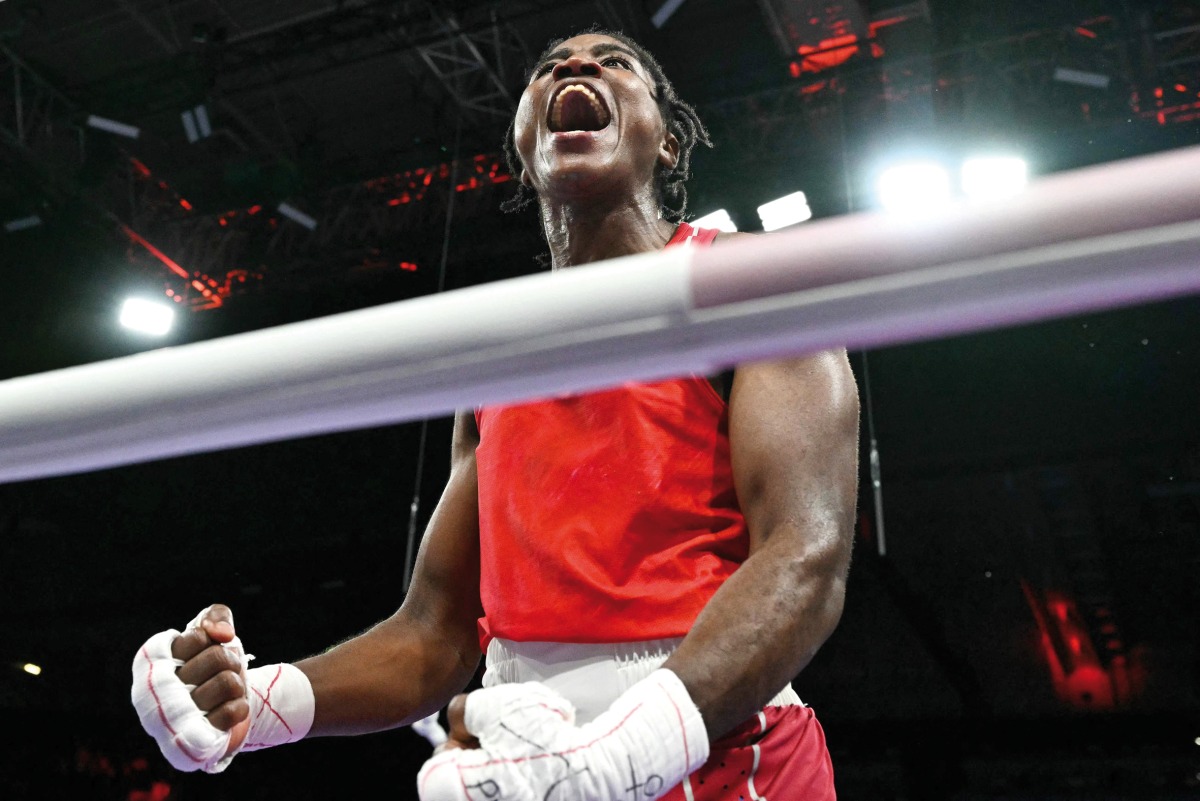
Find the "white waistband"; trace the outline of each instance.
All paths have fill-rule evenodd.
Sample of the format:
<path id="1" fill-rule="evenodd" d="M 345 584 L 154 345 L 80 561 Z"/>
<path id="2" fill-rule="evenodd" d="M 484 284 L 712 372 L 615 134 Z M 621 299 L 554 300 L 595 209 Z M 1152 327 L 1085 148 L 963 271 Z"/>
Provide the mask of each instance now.
<path id="1" fill-rule="evenodd" d="M 607 644 L 586 644 L 539 642 L 517 642 L 495 638 L 487 647 L 484 687 L 531 681 L 542 682 L 566 697 L 575 705 L 577 722 L 586 723 L 605 711 L 618 696 L 661 666 L 681 642 L 681 638 Z M 789 683 L 766 706 L 786 706 L 803 705 Z"/>

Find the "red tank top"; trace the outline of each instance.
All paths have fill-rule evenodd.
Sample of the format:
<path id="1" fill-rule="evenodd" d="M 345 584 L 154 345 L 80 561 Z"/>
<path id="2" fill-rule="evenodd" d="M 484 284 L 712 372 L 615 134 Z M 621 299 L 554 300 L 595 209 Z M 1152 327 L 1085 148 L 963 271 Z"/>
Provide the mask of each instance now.
<path id="1" fill-rule="evenodd" d="M 484 408 L 475 412 L 481 439 L 476 451 L 479 490 L 482 618 L 479 622 L 482 646 L 495 636 L 512 640 L 590 643 L 639 641 L 685 635 L 711 596 L 748 556 L 748 536 L 732 483 L 726 404 L 705 378 L 695 376 L 508 406 Z M 681 225 L 668 246 L 686 242 L 710 244 L 717 232 Z"/>

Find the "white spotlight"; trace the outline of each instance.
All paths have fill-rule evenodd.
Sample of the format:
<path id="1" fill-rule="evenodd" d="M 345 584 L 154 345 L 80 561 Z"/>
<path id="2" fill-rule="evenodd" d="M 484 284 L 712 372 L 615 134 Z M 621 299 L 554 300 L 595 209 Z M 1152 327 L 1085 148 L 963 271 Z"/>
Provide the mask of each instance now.
<path id="1" fill-rule="evenodd" d="M 760 206 L 757 210 L 765 231 L 772 231 L 812 219 L 813 213 L 807 202 L 806 195 L 802 192 L 796 192 Z"/>
<path id="2" fill-rule="evenodd" d="M 189 143 L 195 143 L 199 138 L 193 111 L 186 110 L 181 113 L 181 120 L 184 127 L 186 136 Z"/>
<path id="3" fill-rule="evenodd" d="M 1110 76 L 1098 73 L 1059 67 L 1055 71 L 1053 76 L 1056 81 L 1079 85 L 1102 90 L 1106 90 L 1111 82 Z"/>
<path id="4" fill-rule="evenodd" d="M 120 323 L 129 329 L 156 336 L 165 335 L 170 329 L 173 323 L 175 314 L 174 309 L 164 304 L 137 298 L 131 298 L 126 300 L 121 309 L 120 316 Z"/>
<path id="5" fill-rule="evenodd" d="M 4 223 L 4 227 L 5 231 L 11 233 L 35 227 L 41 224 L 42 220 L 38 215 L 34 214 L 26 217 L 10 220 Z"/>
<path id="6" fill-rule="evenodd" d="M 189 143 L 194 143 L 200 139 L 209 137 L 211 133 L 211 127 L 205 104 L 201 104 L 191 109 L 181 112 L 181 119 Z"/>
<path id="7" fill-rule="evenodd" d="M 27 663 L 22 666 L 23 670 L 30 675 L 37 676 L 42 673 L 42 669 L 39 665 L 32 663 Z"/>
<path id="8" fill-rule="evenodd" d="M 207 109 L 205 104 L 199 104 L 194 109 L 196 123 L 201 137 L 206 137 L 211 136 L 212 131 Z"/>
<path id="9" fill-rule="evenodd" d="M 317 226 L 317 221 L 312 217 L 293 206 L 285 202 L 281 202 L 276 209 L 283 215 L 291 219 L 303 227 L 313 231 Z"/>
<path id="10" fill-rule="evenodd" d="M 919 214 L 935 210 L 948 202 L 951 196 L 951 180 L 948 171 L 937 162 L 928 161 L 901 164 L 885 169 L 878 179 L 877 192 L 880 204 L 888 211 Z"/>
<path id="11" fill-rule="evenodd" d="M 1028 164 L 1020 157 L 980 157 L 968 159 L 964 162 L 962 170 L 962 190 L 967 197 L 973 200 L 991 200 L 1009 197 L 1020 193 L 1028 183 Z"/>
<path id="12" fill-rule="evenodd" d="M 135 139 L 139 137 L 141 131 L 138 127 L 90 114 L 86 121 L 88 126 L 111 133 Z"/>
<path id="13" fill-rule="evenodd" d="M 651 18 L 652 24 L 657 28 L 662 28 L 670 17 L 682 6 L 685 0 L 668 0 L 663 3 L 655 14 Z"/>
<path id="14" fill-rule="evenodd" d="M 739 231 L 726 209 L 719 209 L 693 221 L 691 224 L 694 228 L 699 228 L 716 229 L 720 231 L 730 233 Z"/>

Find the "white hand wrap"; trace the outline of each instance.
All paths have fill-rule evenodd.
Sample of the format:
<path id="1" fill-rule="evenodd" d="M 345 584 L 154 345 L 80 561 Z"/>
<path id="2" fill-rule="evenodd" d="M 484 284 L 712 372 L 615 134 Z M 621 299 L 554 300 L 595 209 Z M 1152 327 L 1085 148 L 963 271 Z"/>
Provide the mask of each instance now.
<path id="1" fill-rule="evenodd" d="M 435 748 L 447 742 L 449 736 L 440 724 L 438 712 L 411 723 L 411 728 Z"/>
<path id="2" fill-rule="evenodd" d="M 171 645 L 181 632 L 168 630 L 152 636 L 139 650 L 132 665 L 133 679 L 131 699 L 144 728 L 157 742 L 166 759 L 180 771 L 204 770 L 210 773 L 222 772 L 241 750 L 256 750 L 301 739 L 311 728 L 315 706 L 311 684 L 300 670 L 289 664 L 272 665 L 246 671 L 247 697 L 250 708 L 250 727 L 242 746 L 227 755 L 231 734 L 213 727 L 191 697 L 192 686 L 184 684 L 176 675 L 176 669 L 184 663 L 172 656 Z M 235 637 L 225 648 L 232 650 L 245 666 L 251 657 L 245 655 L 239 639 Z M 198 628 L 207 608 L 184 629 Z"/>
<path id="3" fill-rule="evenodd" d="M 467 696 L 465 727 L 480 740 L 480 750 L 446 750 L 428 761 L 417 776 L 421 801 L 552 801 L 559 798 L 599 801 L 633 796 L 651 801 L 664 795 L 708 759 L 708 737 L 700 713 L 676 674 L 661 668 L 620 696 L 607 711 L 585 726 L 574 726 L 574 709 L 568 700 L 539 683 L 513 684 L 479 690 Z"/>

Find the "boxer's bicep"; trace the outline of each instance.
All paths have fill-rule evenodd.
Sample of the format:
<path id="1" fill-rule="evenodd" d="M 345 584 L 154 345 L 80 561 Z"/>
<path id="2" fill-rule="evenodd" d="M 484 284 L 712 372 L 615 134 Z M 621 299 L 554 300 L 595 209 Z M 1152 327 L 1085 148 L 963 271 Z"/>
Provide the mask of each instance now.
<path id="1" fill-rule="evenodd" d="M 740 366 L 735 374 L 730 403 L 730 434 L 732 469 L 739 502 L 749 528 L 751 554 L 759 550 L 774 536 L 796 537 L 798 547 L 828 546 L 841 551 L 846 545 L 840 541 L 852 523 L 856 500 L 859 409 L 857 388 L 844 351 L 829 351 L 798 359 Z M 830 537 L 840 540 L 828 543 L 812 542 Z"/>
<path id="2" fill-rule="evenodd" d="M 430 520 L 417 555 L 411 587 L 401 612 L 453 641 L 455 648 L 461 652 L 463 666 L 473 672 L 480 656 L 476 623 L 483 614 L 479 593 L 480 572 L 478 489 L 475 450 L 479 439 L 473 414 L 468 411 L 456 414 L 453 439 L 451 475 Z"/>

